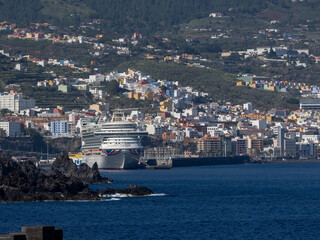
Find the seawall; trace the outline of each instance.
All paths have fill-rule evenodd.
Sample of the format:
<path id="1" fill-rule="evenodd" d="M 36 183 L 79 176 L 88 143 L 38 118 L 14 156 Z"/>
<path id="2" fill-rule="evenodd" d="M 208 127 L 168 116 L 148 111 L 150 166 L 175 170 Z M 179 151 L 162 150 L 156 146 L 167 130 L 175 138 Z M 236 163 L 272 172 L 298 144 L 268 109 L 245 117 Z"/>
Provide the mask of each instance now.
<path id="1" fill-rule="evenodd" d="M 232 157 L 206 157 L 192 158 L 194 157 L 188 158 L 172 158 L 172 167 L 179 167 L 198 166 L 204 166 L 219 165 L 223 165 L 240 164 L 251 163 L 251 158 L 248 156 L 236 156 Z"/>

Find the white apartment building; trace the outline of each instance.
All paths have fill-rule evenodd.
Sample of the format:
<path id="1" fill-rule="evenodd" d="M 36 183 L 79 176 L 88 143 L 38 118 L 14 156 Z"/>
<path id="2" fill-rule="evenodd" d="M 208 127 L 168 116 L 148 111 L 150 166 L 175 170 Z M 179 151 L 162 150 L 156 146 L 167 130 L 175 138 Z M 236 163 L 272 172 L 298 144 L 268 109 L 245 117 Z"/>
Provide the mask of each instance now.
<path id="1" fill-rule="evenodd" d="M 21 110 L 34 108 L 35 106 L 35 100 L 31 100 L 23 99 L 23 94 L 21 93 L 1 93 L 0 98 L 0 109 L 7 109 L 15 113 L 19 113 Z"/>
<path id="2" fill-rule="evenodd" d="M 106 96 L 106 92 L 104 90 L 100 90 L 97 88 L 92 88 L 94 89 L 89 89 L 89 92 L 95 97 L 99 99 L 104 99 Z"/>
<path id="3" fill-rule="evenodd" d="M 99 83 L 105 80 L 105 76 L 102 74 L 97 74 L 95 75 L 91 75 L 90 74 L 89 79 L 85 79 L 86 82 L 89 83 Z"/>
<path id="4" fill-rule="evenodd" d="M 253 107 L 251 102 L 250 102 L 243 104 L 243 109 L 247 111 L 249 113 L 253 113 Z"/>
<path id="5" fill-rule="evenodd" d="M 156 137 L 161 137 L 164 132 L 165 132 L 167 128 L 163 126 L 159 125 L 151 124 L 147 124 L 146 127 L 146 131 L 147 131 L 149 135 L 154 135 Z"/>
<path id="6" fill-rule="evenodd" d="M 265 130 L 267 127 L 267 123 L 266 119 L 263 119 L 259 120 L 252 120 L 250 121 L 253 127 L 255 127 L 260 130 Z"/>
<path id="7" fill-rule="evenodd" d="M 302 141 L 306 143 L 320 143 L 320 135 L 310 134 L 305 134 L 303 135 L 302 136 Z"/>
<path id="8" fill-rule="evenodd" d="M 0 129 L 3 129 L 5 132 L 7 137 L 13 137 L 20 136 L 21 134 L 21 126 L 19 122 L 15 122 L 3 121 L 0 120 Z"/>

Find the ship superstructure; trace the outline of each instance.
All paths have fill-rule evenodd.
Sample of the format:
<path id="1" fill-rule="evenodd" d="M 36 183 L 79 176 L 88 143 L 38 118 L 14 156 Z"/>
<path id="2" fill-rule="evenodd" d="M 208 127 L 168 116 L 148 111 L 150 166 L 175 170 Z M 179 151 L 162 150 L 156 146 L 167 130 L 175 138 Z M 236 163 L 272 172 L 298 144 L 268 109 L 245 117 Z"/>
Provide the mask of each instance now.
<path id="1" fill-rule="evenodd" d="M 115 112 L 110 122 L 92 125 L 82 132 L 82 142 L 83 162 L 87 163 L 91 167 L 96 161 L 99 169 L 132 169 L 136 168 L 143 148 L 141 141 L 142 137 L 147 135 L 147 132 L 137 129 L 137 124 L 134 122 L 129 122 L 124 120 L 124 114 L 120 112 Z"/>

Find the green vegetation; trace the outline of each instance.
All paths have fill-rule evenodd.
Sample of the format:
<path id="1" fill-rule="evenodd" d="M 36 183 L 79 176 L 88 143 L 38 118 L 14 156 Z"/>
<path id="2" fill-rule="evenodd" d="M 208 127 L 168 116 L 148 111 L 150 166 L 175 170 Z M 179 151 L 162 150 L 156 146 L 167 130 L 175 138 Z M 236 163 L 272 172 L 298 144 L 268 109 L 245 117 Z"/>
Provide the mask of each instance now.
<path id="1" fill-rule="evenodd" d="M 36 100 L 36 104 L 40 107 L 49 107 L 53 108 L 59 105 L 64 107 L 67 109 L 79 109 L 88 107 L 92 102 L 92 96 L 86 92 L 75 90 L 77 89 L 72 89 L 72 92 L 67 94 L 60 91 L 55 87 L 50 87 L 42 88 L 36 87 L 37 82 L 52 78 L 50 75 L 43 73 L 43 68 L 33 63 L 28 62 L 24 61 L 20 62 L 24 67 L 25 71 L 18 71 L 14 70 L 14 67 L 17 62 L 13 62 L 9 59 L 1 55 L 0 56 L 0 91 L 7 91 L 11 89 L 5 89 L 5 86 L 9 84 L 16 84 L 20 86 L 19 92 L 21 90 L 26 97 Z"/>
<path id="2" fill-rule="evenodd" d="M 117 81 L 113 80 L 112 81 L 104 82 L 103 83 L 104 87 L 103 90 L 105 90 L 107 94 L 109 94 L 111 96 L 115 96 L 120 94 L 121 93 L 122 93 L 121 89 L 119 87 L 119 83 Z"/>
<path id="3" fill-rule="evenodd" d="M 36 105 L 40 107 L 47 107 L 54 108 L 58 106 L 63 106 L 66 110 L 77 109 L 87 108 L 92 103 L 93 103 L 91 94 L 84 91 L 78 91 L 74 89 L 71 93 L 64 93 L 58 90 L 54 87 L 35 87 L 31 88 L 27 88 L 23 89 L 23 93 L 27 96 L 35 100 L 36 100 Z"/>
<path id="4" fill-rule="evenodd" d="M 237 0 L 232 0 L 228 1 L 222 0 L 204 0 L 200 1 L 194 0 L 152 0 L 116 0 L 70 0 L 66 1 L 60 0 L 18 0 L 12 1 L 0 0 L 0 12 L 1 20 L 15 21 L 26 24 L 31 22 L 42 21 L 48 21 L 61 26 L 80 25 L 81 21 L 95 17 L 104 20 L 104 29 L 108 32 L 134 32 L 153 33 L 157 31 L 175 30 L 178 25 L 196 18 L 203 17 L 214 11 L 225 12 L 244 12 L 252 14 L 259 12 L 266 9 L 271 4 L 287 8 L 291 6 L 291 1 L 287 0 L 249 0 L 245 1 Z"/>
<path id="5" fill-rule="evenodd" d="M 50 58 L 54 58 L 59 60 L 67 58 L 79 64 L 89 65 L 92 58 L 89 54 L 89 46 L 85 44 L 69 44 L 57 43 L 53 44 L 49 41 L 45 40 L 37 41 L 32 41 L 25 39 L 7 39 L 5 35 L 4 37 L 0 38 L 0 49 L 6 49 L 10 54 L 17 55 L 30 55 L 35 58 L 44 59 L 48 60 Z"/>
<path id="6" fill-rule="evenodd" d="M 28 136 L 30 136 L 30 140 L 32 144 L 32 150 L 36 152 L 41 152 L 45 150 L 46 148 L 46 144 L 43 138 L 39 132 L 38 132 L 34 129 L 30 128 L 26 128 L 25 130 L 24 128 L 24 134 Z"/>
<path id="7" fill-rule="evenodd" d="M 43 7 L 40 1 L 41 0 L 16 0 L 14 1 L 0 0 L 0 12 L 1 20 L 6 20 L 15 21 L 26 24 L 43 19 L 43 17 L 41 13 L 40 12 Z"/>
<path id="8" fill-rule="evenodd" d="M 287 93 L 281 93 L 243 87 L 236 87 L 236 76 L 232 74 L 228 74 L 223 72 L 211 69 L 205 69 L 185 66 L 172 63 L 160 63 L 149 61 L 142 61 L 137 61 L 129 62 L 119 66 L 124 70 L 130 67 L 134 69 L 140 70 L 149 74 L 156 79 L 164 79 L 174 81 L 179 81 L 184 86 L 192 86 L 199 90 L 210 93 L 214 101 L 224 100 L 226 101 L 230 101 L 234 104 L 241 104 L 250 101 L 253 103 L 255 108 L 262 109 L 269 109 L 273 107 L 296 109 L 298 102 L 291 99 L 297 99 L 297 96 Z"/>
<path id="9" fill-rule="evenodd" d="M 115 109 L 133 108 L 137 108 L 141 110 L 145 113 L 157 113 L 159 108 L 153 107 L 158 104 L 155 102 L 144 100 L 139 100 L 126 98 L 117 96 L 114 96 L 112 97 L 109 96 L 105 98 L 105 102 L 109 103 L 110 104 L 110 108 Z"/>

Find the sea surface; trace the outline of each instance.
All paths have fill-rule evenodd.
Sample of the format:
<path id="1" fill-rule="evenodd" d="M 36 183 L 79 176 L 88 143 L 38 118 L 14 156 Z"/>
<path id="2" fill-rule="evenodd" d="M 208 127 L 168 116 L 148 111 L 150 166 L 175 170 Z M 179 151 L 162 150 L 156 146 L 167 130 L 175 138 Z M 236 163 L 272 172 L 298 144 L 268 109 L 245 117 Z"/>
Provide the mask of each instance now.
<path id="1" fill-rule="evenodd" d="M 123 197 L 115 196 L 100 202 L 59 202 L 5 203 L 0 204 L 0 233 L 19 232 L 22 225 L 53 225 L 64 230 L 64 239 L 164 239 L 291 239 L 320 239 L 320 163 L 286 163 L 284 164 L 262 164 L 176 168 L 166 170 L 103 171 L 103 175 L 113 178 L 115 182 L 107 186 L 118 188 L 122 188 L 132 184 L 149 187 L 157 194 L 153 196 L 143 197 Z M 102 188 L 106 185 L 98 186 Z"/>

